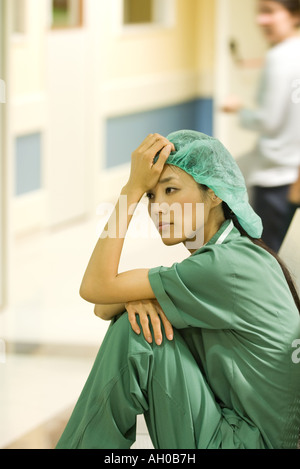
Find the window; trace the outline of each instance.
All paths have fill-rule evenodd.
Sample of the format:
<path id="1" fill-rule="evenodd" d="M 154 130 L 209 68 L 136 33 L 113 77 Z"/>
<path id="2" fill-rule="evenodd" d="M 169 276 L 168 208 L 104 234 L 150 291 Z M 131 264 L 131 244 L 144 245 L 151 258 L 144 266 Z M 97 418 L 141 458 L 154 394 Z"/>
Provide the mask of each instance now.
<path id="1" fill-rule="evenodd" d="M 52 20 L 51 25 L 52 29 L 81 27 L 83 23 L 83 0 L 52 0 Z"/>
<path id="2" fill-rule="evenodd" d="M 118 0 L 121 4 L 122 18 L 122 26 L 126 29 L 130 28 L 130 29 L 134 28 L 158 26 L 169 27 L 173 26 L 175 22 L 175 16 L 176 4 L 175 0 Z"/>
<path id="3" fill-rule="evenodd" d="M 149 23 L 153 22 L 153 17 L 154 9 L 153 0 L 124 0 L 124 25 L 134 24 Z"/>

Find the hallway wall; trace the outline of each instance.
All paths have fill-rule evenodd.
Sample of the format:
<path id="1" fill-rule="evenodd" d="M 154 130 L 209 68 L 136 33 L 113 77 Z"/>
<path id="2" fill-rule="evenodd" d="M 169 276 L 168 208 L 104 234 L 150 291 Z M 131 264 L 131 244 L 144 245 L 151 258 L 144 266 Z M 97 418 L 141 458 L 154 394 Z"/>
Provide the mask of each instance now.
<path id="1" fill-rule="evenodd" d="M 166 24 L 134 27 L 122 27 L 120 12 L 121 0 L 102 2 L 95 0 L 83 0 L 83 25 L 78 28 L 51 30 L 49 26 L 49 1 L 27 0 L 23 20 L 23 33 L 14 33 L 10 44 L 12 84 L 12 128 L 14 172 L 13 217 L 14 233 L 21 234 L 35 228 L 52 227 L 95 212 L 100 200 L 111 200 L 127 175 L 132 145 L 142 139 L 153 130 L 153 121 L 158 123 L 156 131 L 163 133 L 178 127 L 201 126 L 203 131 L 212 133 L 214 38 L 214 1 L 196 0 L 166 0 Z M 111 155 L 111 135 L 121 121 L 133 137 L 127 146 Z M 114 137 L 121 148 L 124 132 Z"/>

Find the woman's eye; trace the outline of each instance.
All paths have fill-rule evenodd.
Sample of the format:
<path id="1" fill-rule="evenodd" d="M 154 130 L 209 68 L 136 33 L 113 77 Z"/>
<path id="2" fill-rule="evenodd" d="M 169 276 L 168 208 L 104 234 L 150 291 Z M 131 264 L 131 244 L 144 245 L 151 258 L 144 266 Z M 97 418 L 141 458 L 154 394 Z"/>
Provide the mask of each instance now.
<path id="1" fill-rule="evenodd" d="M 172 192 L 178 190 L 175 188 L 169 187 L 165 189 L 165 193 L 167 194 L 171 194 Z M 146 196 L 149 200 L 153 200 L 155 198 L 155 194 L 149 192 L 149 193 L 146 194 Z"/>
<path id="2" fill-rule="evenodd" d="M 174 191 L 176 191 L 176 188 L 173 188 L 169 187 L 167 188 L 166 189 L 166 193 L 169 194 L 173 192 Z"/>

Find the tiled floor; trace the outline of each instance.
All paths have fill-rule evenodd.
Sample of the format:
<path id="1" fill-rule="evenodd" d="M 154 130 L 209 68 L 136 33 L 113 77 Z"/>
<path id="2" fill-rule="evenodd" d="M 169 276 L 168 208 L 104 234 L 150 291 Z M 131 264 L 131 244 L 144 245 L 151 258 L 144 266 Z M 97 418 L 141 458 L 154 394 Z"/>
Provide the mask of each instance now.
<path id="1" fill-rule="evenodd" d="M 70 410 L 62 413 L 34 429 L 34 430 L 21 437 L 3 449 L 54 449 L 59 437 L 63 430 L 70 414 Z M 149 436 L 142 416 L 138 416 L 137 421 L 137 439 L 135 443 L 130 449 L 152 449 L 153 446 Z"/>
<path id="2" fill-rule="evenodd" d="M 37 232 L 14 240 L 12 271 L 11 300 L 9 306 L 0 316 L 0 338 L 2 349 L 0 360 L 0 448 L 26 448 L 41 449 L 51 448 L 55 445 L 89 373 L 95 356 L 106 332 L 108 324 L 93 315 L 93 306 L 83 301 L 78 294 L 79 286 L 86 266 L 99 234 L 104 225 L 104 220 L 96 219 L 78 222 L 57 230 Z M 169 265 L 186 257 L 188 253 L 183 246 L 165 248 L 153 230 L 145 238 L 136 235 L 146 222 L 145 214 L 141 213 L 133 221 L 124 246 L 124 254 L 121 259 L 120 270 L 142 267 L 153 267 L 157 265 Z M 152 448 L 143 419 L 139 418 L 136 448 Z"/>
<path id="3" fill-rule="evenodd" d="M 58 429 L 63 417 L 76 399 L 84 383 L 84 379 L 88 374 L 91 364 L 91 359 L 53 357 L 49 356 L 13 355 L 8 354 L 5 366 L 1 365 L 1 398 L 0 402 L 1 412 L 0 437 L 1 447 L 17 446 L 16 441 L 24 441 L 27 447 L 35 449 L 34 446 L 48 439 L 44 428 Z M 28 436 L 35 435 L 33 440 Z"/>

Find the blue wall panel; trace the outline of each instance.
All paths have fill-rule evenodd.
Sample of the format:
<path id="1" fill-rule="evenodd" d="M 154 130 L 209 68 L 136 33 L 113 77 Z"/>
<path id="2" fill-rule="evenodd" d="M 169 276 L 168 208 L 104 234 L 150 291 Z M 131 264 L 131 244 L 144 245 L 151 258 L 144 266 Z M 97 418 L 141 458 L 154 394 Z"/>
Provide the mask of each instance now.
<path id="1" fill-rule="evenodd" d="M 213 107 L 212 99 L 198 99 L 187 102 L 167 107 L 108 119 L 106 125 L 106 136 L 107 140 L 106 153 L 106 168 L 112 168 L 130 162 L 131 154 L 148 134 L 156 132 L 165 136 L 174 131 L 182 129 L 186 129 L 197 130 L 212 135 L 213 131 L 212 125 Z"/>
<path id="2" fill-rule="evenodd" d="M 212 99 L 207 98 L 205 99 L 198 99 L 196 102 L 196 107 L 195 126 L 197 130 L 213 137 L 214 131 L 213 127 L 214 111 L 214 104 Z"/>
<path id="3" fill-rule="evenodd" d="M 42 185 L 41 180 L 41 158 L 42 160 L 41 141 L 42 138 L 40 133 L 33 134 L 17 137 L 15 143 L 15 195 L 18 196 L 40 189 Z"/>

